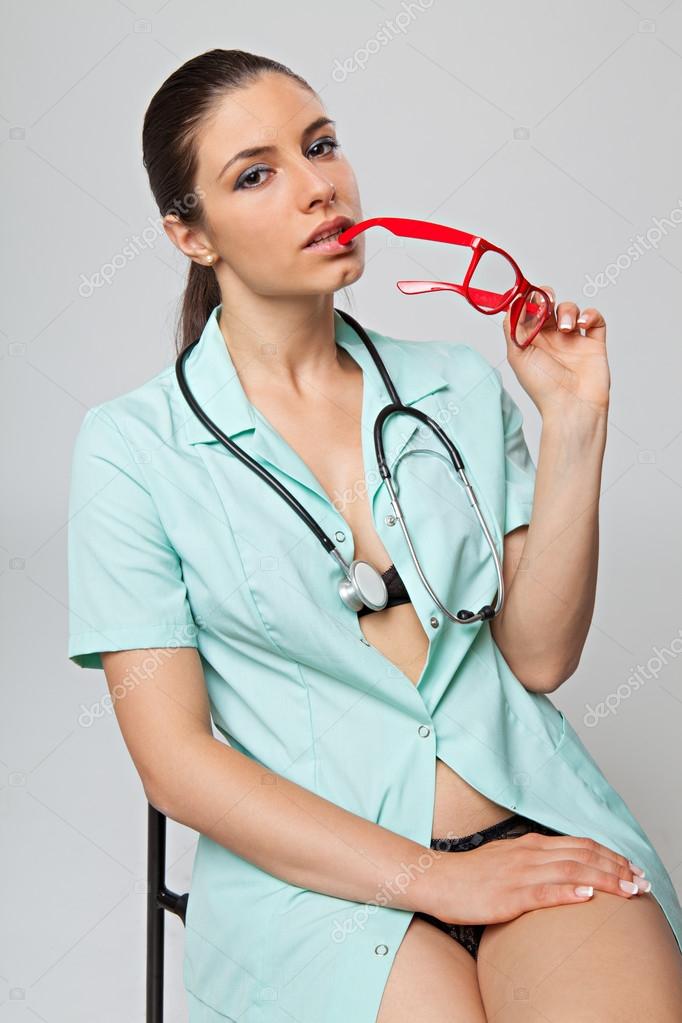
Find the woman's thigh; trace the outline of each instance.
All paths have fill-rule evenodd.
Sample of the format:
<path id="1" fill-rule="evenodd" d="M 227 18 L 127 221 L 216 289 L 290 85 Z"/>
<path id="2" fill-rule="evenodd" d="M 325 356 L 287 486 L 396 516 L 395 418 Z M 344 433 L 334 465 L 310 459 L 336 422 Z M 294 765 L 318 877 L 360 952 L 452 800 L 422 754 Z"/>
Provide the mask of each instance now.
<path id="1" fill-rule="evenodd" d="M 410 923 L 396 954 L 384 991 L 375 1023 L 486 1023 L 487 1018 L 484 1011 L 478 984 L 476 961 L 461 945 L 435 926 L 415 916 Z"/>
<path id="2" fill-rule="evenodd" d="M 476 962 L 479 986 L 487 1017 L 501 1023 L 548 1019 L 555 1023 L 677 1023 L 682 1020 L 682 955 L 661 907 L 649 892 L 626 898 L 596 890 L 590 902 L 549 907 L 528 912 L 511 921 L 486 926 L 480 943 Z"/>

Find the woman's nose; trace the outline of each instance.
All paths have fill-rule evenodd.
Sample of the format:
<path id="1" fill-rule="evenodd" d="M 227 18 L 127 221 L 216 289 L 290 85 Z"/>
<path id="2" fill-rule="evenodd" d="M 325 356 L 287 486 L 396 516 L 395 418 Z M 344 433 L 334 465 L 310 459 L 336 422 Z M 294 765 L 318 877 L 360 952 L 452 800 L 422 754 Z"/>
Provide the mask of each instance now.
<path id="1" fill-rule="evenodd" d="M 327 202 L 333 201 L 335 197 L 336 188 L 334 183 L 330 181 L 327 175 L 312 166 L 306 161 L 308 167 L 303 167 L 300 180 L 300 193 L 305 200 L 309 203 L 316 199 L 321 199 Z"/>

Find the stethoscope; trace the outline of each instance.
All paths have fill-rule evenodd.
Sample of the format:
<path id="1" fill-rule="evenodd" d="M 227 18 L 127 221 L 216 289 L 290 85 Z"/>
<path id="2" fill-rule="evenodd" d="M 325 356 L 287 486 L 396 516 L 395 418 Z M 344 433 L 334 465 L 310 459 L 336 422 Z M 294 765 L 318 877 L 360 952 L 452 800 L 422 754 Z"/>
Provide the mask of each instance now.
<path id="1" fill-rule="evenodd" d="M 335 309 L 357 333 L 372 356 L 391 398 L 391 402 L 378 413 L 374 426 L 374 444 L 379 471 L 387 486 L 396 519 L 400 524 L 420 579 L 433 600 L 449 619 L 462 624 L 491 619 L 500 613 L 504 599 L 504 586 L 501 568 L 494 542 L 481 513 L 458 451 L 438 424 L 421 410 L 403 405 L 383 362 L 364 328 L 349 313 Z M 445 446 L 465 489 L 492 553 L 498 578 L 498 593 L 495 607 L 485 604 L 477 614 L 464 608 L 454 615 L 444 606 L 429 584 L 419 563 L 385 458 L 382 435 L 384 422 L 396 412 L 412 415 L 428 426 Z M 388 599 L 386 584 L 380 573 L 366 561 L 354 559 L 349 566 L 330 538 L 308 512 L 281 482 L 223 433 L 198 404 L 188 386 L 184 371 L 184 360 L 199 341 L 200 337 L 182 351 L 176 361 L 176 374 L 181 391 L 195 414 L 217 439 L 263 479 L 284 499 L 316 536 L 326 551 L 334 557 L 342 569 L 344 577 L 339 584 L 339 595 L 346 606 L 356 613 L 364 606 L 373 611 L 385 609 Z"/>

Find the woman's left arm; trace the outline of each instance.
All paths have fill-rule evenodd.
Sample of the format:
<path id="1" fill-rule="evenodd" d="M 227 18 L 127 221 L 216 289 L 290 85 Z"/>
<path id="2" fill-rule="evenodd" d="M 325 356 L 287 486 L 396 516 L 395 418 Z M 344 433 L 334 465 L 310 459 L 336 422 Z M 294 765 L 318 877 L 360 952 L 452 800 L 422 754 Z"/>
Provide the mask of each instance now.
<path id="1" fill-rule="evenodd" d="M 577 304 L 563 301 L 530 346 L 522 351 L 511 341 L 507 314 L 504 326 L 509 361 L 521 383 L 540 411 L 543 423 L 535 484 L 532 516 L 521 545 L 521 530 L 506 536 L 504 564 L 505 600 L 501 614 L 490 621 L 494 641 L 514 674 L 530 691 L 552 692 L 576 671 L 591 623 L 595 598 L 599 549 L 598 512 L 608 416 L 610 377 L 606 355 L 606 323 L 597 309 L 579 310 Z"/>

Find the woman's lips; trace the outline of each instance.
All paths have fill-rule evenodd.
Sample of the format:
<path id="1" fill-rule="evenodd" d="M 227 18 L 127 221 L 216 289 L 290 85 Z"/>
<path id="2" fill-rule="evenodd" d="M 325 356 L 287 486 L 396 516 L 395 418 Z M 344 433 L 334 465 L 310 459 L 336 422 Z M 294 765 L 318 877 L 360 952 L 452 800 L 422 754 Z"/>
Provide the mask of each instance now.
<path id="1" fill-rule="evenodd" d="M 339 229 L 334 236 L 305 246 L 303 250 L 321 254 L 345 252 L 351 251 L 355 245 L 355 239 L 352 239 L 348 244 L 342 245 L 338 240 L 338 235 L 342 234 L 342 229 Z"/>

